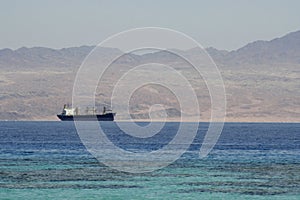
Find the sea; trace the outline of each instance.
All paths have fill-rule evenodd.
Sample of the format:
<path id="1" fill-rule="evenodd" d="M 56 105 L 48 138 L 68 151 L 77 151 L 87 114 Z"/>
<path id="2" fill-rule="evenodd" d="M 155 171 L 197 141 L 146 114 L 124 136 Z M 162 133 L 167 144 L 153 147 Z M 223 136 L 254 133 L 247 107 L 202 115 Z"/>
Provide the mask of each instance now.
<path id="1" fill-rule="evenodd" d="M 44 199 L 183 199 L 264 199 L 277 200 L 300 199 L 300 123 L 225 123 L 221 136 L 211 152 L 204 158 L 199 158 L 199 151 L 209 123 L 199 123 L 197 134 L 189 148 L 176 160 L 165 167 L 153 171 L 140 173 L 131 173 L 117 170 L 112 168 L 93 156 L 86 148 L 78 135 L 74 122 L 39 122 L 1 121 L 0 126 L 0 199 Z M 180 123 L 172 122 L 166 123 L 160 133 L 150 138 L 136 138 L 122 132 L 115 122 L 100 122 L 100 126 L 104 127 L 108 138 L 121 149 L 134 152 L 136 151 L 147 152 L 158 150 L 168 144 L 178 129 Z M 147 126 L 147 122 L 139 122 L 139 126 Z"/>

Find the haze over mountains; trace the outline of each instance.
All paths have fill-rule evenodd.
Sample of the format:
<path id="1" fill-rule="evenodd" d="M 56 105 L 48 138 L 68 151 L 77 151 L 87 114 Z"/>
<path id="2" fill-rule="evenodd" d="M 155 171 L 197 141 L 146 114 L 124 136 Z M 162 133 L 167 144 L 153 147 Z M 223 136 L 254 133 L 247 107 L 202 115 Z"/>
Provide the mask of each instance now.
<path id="1" fill-rule="evenodd" d="M 243 64 L 247 63 L 252 64 L 267 64 L 290 63 L 299 64 L 300 62 L 299 51 L 300 53 L 300 31 L 296 31 L 298 32 L 293 32 L 288 34 L 283 37 L 274 39 L 270 41 L 257 41 L 250 43 L 243 47 L 235 51 L 227 52 L 229 51 L 219 51 L 215 49 L 211 48 L 207 49 L 213 58 L 218 61 L 222 63 L 231 64 Z"/>
<path id="2" fill-rule="evenodd" d="M 218 50 L 212 47 L 206 49 L 218 66 L 223 77 L 226 89 L 227 101 L 227 121 L 300 121 L 300 30 L 269 41 L 256 41 L 234 51 Z M 56 114 L 61 111 L 62 105 L 66 102 L 71 102 L 74 78 L 79 67 L 86 56 L 90 53 L 94 46 L 83 46 L 60 49 L 55 49 L 40 47 L 27 48 L 23 47 L 17 50 L 5 49 L 0 50 L 0 120 L 56 120 Z M 151 104 L 160 103 L 167 105 L 167 112 L 170 118 L 175 119 L 179 117 L 180 113 L 177 102 L 169 98 L 169 93 L 160 87 L 150 86 L 140 89 L 139 93 L 135 94 L 131 105 L 132 117 L 139 119 L 147 119 Z M 180 70 L 184 71 L 184 64 L 174 55 L 164 51 L 139 55 L 133 54 L 125 56 L 118 61 L 120 65 L 116 69 L 121 70 L 121 64 L 125 63 L 138 65 L 149 62 L 154 59 L 158 62 L 171 65 Z M 208 120 L 210 116 L 210 108 L 209 94 L 205 89 L 205 85 L 201 83 L 197 93 L 202 111 L 203 120 Z M 105 94 L 110 92 L 108 88 L 102 88 L 98 95 L 99 101 L 108 102 Z M 121 50 L 108 48 L 100 49 L 108 56 L 118 54 Z M 194 56 L 194 50 L 190 49 L 183 53 L 189 56 Z M 122 113 L 118 113 L 118 119 L 122 119 Z"/>

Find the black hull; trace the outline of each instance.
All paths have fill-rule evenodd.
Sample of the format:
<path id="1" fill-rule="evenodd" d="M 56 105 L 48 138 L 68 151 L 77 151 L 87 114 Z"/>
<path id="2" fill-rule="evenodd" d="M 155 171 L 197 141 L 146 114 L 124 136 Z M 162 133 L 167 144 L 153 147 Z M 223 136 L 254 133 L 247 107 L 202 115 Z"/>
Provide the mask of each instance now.
<path id="1" fill-rule="evenodd" d="M 114 117 L 115 113 L 106 113 L 108 114 L 91 115 L 79 115 L 71 116 L 61 115 L 57 115 L 58 118 L 62 121 L 114 121 Z"/>

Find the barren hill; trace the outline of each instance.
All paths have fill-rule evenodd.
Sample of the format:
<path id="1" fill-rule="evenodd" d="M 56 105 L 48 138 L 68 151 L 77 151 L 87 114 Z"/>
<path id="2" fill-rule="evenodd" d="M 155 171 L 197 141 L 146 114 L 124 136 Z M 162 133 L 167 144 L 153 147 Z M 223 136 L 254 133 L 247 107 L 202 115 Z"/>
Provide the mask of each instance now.
<path id="1" fill-rule="evenodd" d="M 226 88 L 227 102 L 227 121 L 300 121 L 300 30 L 269 41 L 257 41 L 231 52 L 208 47 L 207 51 L 217 64 L 222 74 Z M 71 101 L 71 97 L 74 79 L 78 69 L 84 59 L 94 47 L 90 46 L 83 46 L 61 49 L 53 49 L 41 47 L 28 48 L 24 47 L 16 50 L 4 49 L 0 50 L 0 120 L 56 120 L 55 115 L 60 111 L 63 104 Z M 180 115 L 178 104 L 166 89 L 156 86 L 148 86 L 142 88 L 133 95 L 130 107 L 132 117 L 139 119 L 147 119 L 150 106 L 159 103 L 166 105 L 168 117 L 176 120 Z M 128 65 L 132 64 L 137 65 L 150 62 L 154 59 L 159 62 L 173 66 L 184 73 L 192 74 L 191 70 L 184 71 L 184 63 L 166 51 L 160 51 L 141 55 L 131 54 L 125 55 L 116 63 L 115 70 L 121 70 L 124 63 Z M 194 80 L 198 85 L 197 94 L 202 110 L 203 120 L 208 120 L 210 115 L 210 98 L 205 84 L 200 80 Z M 107 95 L 109 88 L 104 87 L 96 94 L 99 101 L 108 102 Z M 101 48 L 105 55 L 109 56 L 119 53 L 119 49 Z M 192 49 L 184 53 L 190 56 L 195 56 Z M 122 113 L 118 113 L 117 119 L 122 119 Z"/>

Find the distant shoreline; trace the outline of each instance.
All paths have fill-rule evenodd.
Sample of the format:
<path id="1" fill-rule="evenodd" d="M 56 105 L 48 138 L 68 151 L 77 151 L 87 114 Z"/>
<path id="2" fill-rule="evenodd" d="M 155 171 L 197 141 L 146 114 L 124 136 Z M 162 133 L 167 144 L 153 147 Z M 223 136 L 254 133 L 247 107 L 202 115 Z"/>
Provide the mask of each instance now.
<path id="1" fill-rule="evenodd" d="M 177 122 L 196 123 L 209 123 L 209 120 L 203 120 L 199 121 L 187 120 L 183 121 L 177 120 L 166 120 L 168 121 L 160 120 L 153 120 L 153 121 L 145 119 L 137 119 L 133 120 L 115 120 L 115 122 Z M 272 120 L 274 121 L 268 120 L 255 121 L 237 120 L 225 120 L 224 123 L 300 123 L 300 121 L 294 120 L 287 121 L 281 120 L 283 121 L 276 120 L 278 121 Z M 24 119 L 20 120 L 0 120 L 0 122 L 60 122 L 60 120 L 52 119 Z M 216 123 L 218 123 L 217 121 Z"/>

